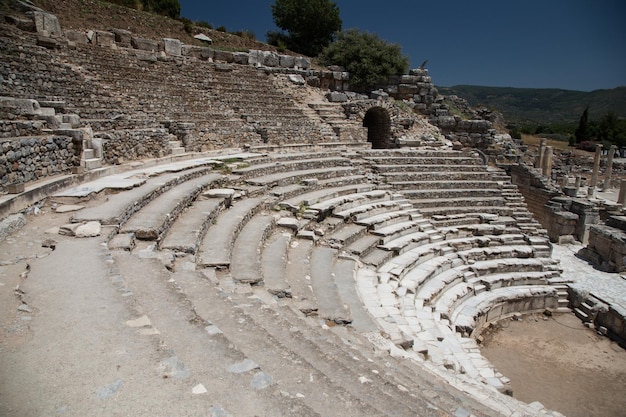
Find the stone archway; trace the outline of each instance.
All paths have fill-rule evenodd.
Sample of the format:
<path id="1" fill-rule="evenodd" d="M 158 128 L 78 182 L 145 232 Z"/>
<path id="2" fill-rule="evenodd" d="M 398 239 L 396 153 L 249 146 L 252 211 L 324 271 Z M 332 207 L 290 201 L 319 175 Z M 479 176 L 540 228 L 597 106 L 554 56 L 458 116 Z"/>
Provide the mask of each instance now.
<path id="1" fill-rule="evenodd" d="M 363 126 L 368 128 L 368 134 L 367 141 L 372 143 L 372 149 L 387 149 L 391 147 L 391 119 L 389 113 L 385 108 L 378 106 L 369 109 L 365 114 L 363 121 Z"/>

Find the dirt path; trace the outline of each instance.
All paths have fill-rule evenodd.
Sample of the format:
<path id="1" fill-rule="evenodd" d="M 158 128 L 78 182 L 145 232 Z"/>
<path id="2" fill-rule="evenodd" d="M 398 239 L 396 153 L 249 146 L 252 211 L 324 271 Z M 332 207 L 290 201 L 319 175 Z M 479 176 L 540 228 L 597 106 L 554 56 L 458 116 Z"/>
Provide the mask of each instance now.
<path id="1" fill-rule="evenodd" d="M 491 332 L 486 332 L 482 352 L 500 372 L 510 378 L 515 397 L 526 402 L 539 401 L 549 409 L 557 410 L 569 417 L 622 417 L 626 415 L 626 351 L 615 343 L 587 328 L 572 314 L 563 314 L 549 318 L 538 315 L 526 317 L 520 321 L 505 321 Z"/>

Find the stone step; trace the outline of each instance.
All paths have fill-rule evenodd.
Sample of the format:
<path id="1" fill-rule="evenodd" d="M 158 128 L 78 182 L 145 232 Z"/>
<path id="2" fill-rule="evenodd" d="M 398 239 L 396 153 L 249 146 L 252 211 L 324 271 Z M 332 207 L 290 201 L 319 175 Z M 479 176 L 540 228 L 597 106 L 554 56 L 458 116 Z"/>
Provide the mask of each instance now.
<path id="1" fill-rule="evenodd" d="M 231 207 L 221 212 L 217 218 L 215 223 L 210 226 L 201 243 L 196 258 L 197 264 L 201 267 L 213 267 L 226 268 L 230 267 L 231 261 L 231 249 L 240 230 L 255 213 L 260 209 L 263 202 L 261 198 L 245 198 L 245 199 L 234 202 Z"/>
<path id="2" fill-rule="evenodd" d="M 299 181 L 310 179 L 324 179 L 335 178 L 345 176 L 354 175 L 358 172 L 356 168 L 343 166 L 337 166 L 339 167 L 302 170 L 276 173 L 249 179 L 246 182 L 251 185 L 265 187 L 284 186 L 288 184 L 293 184 Z"/>
<path id="3" fill-rule="evenodd" d="M 573 311 L 576 316 L 581 320 L 584 322 L 591 322 L 591 319 L 588 313 L 579 308 L 574 308 Z"/>
<path id="4" fill-rule="evenodd" d="M 344 304 L 337 290 L 335 279 L 334 265 L 337 257 L 337 251 L 333 249 L 321 247 L 313 248 L 311 256 L 310 269 L 311 284 L 319 305 L 318 312 L 319 316 L 326 320 L 339 324 L 349 324 L 352 320 L 348 306 Z"/>
<path id="5" fill-rule="evenodd" d="M 264 242 L 274 226 L 276 221 L 275 217 L 269 214 L 257 214 L 252 217 L 242 228 L 238 234 L 234 243 L 232 251 L 232 260 L 230 266 L 230 271 L 233 278 L 236 282 L 252 284 L 256 284 L 263 281 L 261 255 Z"/>
<path id="6" fill-rule="evenodd" d="M 83 149 L 83 154 L 82 159 L 86 160 L 89 159 L 93 159 L 96 157 L 95 150 L 96 149 Z"/>
<path id="7" fill-rule="evenodd" d="M 60 197 L 77 197 L 82 198 L 90 194 L 100 192 L 106 189 L 126 190 L 109 195 L 107 200 L 101 204 L 81 210 L 72 217 L 73 222 L 99 221 L 103 224 L 111 225 L 115 224 L 120 225 L 124 224 L 130 216 L 159 195 L 170 188 L 180 183 L 202 175 L 210 174 L 210 168 L 204 167 L 186 170 L 182 172 L 167 172 L 160 175 L 156 175 L 146 179 L 146 172 L 130 172 L 120 175 L 107 177 L 55 194 Z M 213 177 L 217 181 L 222 177 Z"/>
<path id="8" fill-rule="evenodd" d="M 212 183 L 220 179 L 220 175 L 215 174 L 204 176 L 186 181 L 167 191 L 155 198 L 131 216 L 129 220 L 121 227 L 120 233 L 134 234 L 137 239 L 146 240 L 158 240 L 162 235 L 176 219 L 181 212 L 207 187 Z"/>
<path id="9" fill-rule="evenodd" d="M 369 234 L 365 234 L 348 245 L 345 248 L 348 252 L 358 256 L 363 257 L 367 256 L 370 252 L 377 248 L 380 242 L 380 238 L 381 237 Z"/>
<path id="10" fill-rule="evenodd" d="M 267 240 L 262 252 L 261 263 L 261 269 L 264 280 L 264 287 L 269 293 L 280 298 L 292 298 L 292 291 L 287 280 L 286 271 L 289 249 L 293 235 L 283 230 L 275 229 Z"/>
<path id="11" fill-rule="evenodd" d="M 291 290 L 292 299 L 294 307 L 306 315 L 317 315 L 318 309 L 318 302 L 312 288 L 310 271 L 311 267 L 311 256 L 314 245 L 313 241 L 301 239 L 293 239 L 290 244 L 287 256 L 287 263 L 285 269 L 285 278 Z"/>
<path id="12" fill-rule="evenodd" d="M 164 239 L 160 242 L 159 247 L 162 249 L 167 249 L 192 254 L 196 253 L 201 240 L 206 232 L 211 223 L 215 220 L 220 211 L 224 209 L 225 205 L 225 199 L 214 198 L 206 200 L 197 200 L 179 216 L 170 228 Z"/>
<path id="13" fill-rule="evenodd" d="M 84 168 L 88 171 L 97 169 L 102 167 L 102 160 L 99 158 L 89 158 L 91 159 L 87 159 L 83 160 L 83 164 Z"/>

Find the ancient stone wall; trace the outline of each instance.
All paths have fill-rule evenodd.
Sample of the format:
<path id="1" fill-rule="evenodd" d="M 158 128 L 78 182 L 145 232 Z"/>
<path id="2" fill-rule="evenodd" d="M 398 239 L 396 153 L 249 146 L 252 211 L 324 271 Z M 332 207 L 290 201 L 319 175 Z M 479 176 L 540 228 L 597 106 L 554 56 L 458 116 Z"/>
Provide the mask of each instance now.
<path id="1" fill-rule="evenodd" d="M 105 163 L 114 165 L 123 163 L 128 161 L 162 157 L 166 155 L 169 147 L 169 141 L 170 135 L 166 129 L 162 128 L 157 128 L 153 129 L 129 130 L 119 130 L 99 136 L 102 142 L 103 156 Z"/>
<path id="2" fill-rule="evenodd" d="M 514 165 L 509 167 L 512 183 L 516 185 L 523 196 L 528 208 L 536 219 L 541 223 L 544 228 L 549 229 L 554 220 L 554 212 L 548 208 L 547 204 L 553 198 L 559 195 L 558 191 L 542 181 L 541 177 L 536 175 L 527 167 L 523 165 Z"/>
<path id="3" fill-rule="evenodd" d="M 0 183 L 4 185 L 34 181 L 52 175 L 70 172 L 71 168 L 80 166 L 80 143 L 75 142 L 71 137 L 54 135 L 43 137 L 23 137 L 18 140 L 10 140 L 4 139 L 0 140 Z"/>

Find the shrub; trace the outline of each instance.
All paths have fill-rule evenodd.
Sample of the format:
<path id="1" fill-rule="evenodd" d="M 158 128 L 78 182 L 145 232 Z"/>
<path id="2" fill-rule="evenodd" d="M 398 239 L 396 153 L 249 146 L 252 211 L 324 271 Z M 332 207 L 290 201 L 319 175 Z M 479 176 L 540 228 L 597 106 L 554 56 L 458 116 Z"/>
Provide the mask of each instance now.
<path id="1" fill-rule="evenodd" d="M 354 29 L 350 29 L 339 34 L 338 39 L 323 50 L 319 57 L 320 65 L 339 65 L 345 68 L 350 74 L 350 82 L 352 86 L 362 90 L 386 81 L 389 76 L 403 74 L 408 70 L 409 62 L 408 57 L 402 54 L 400 45 L 387 43 L 376 35 Z"/>

